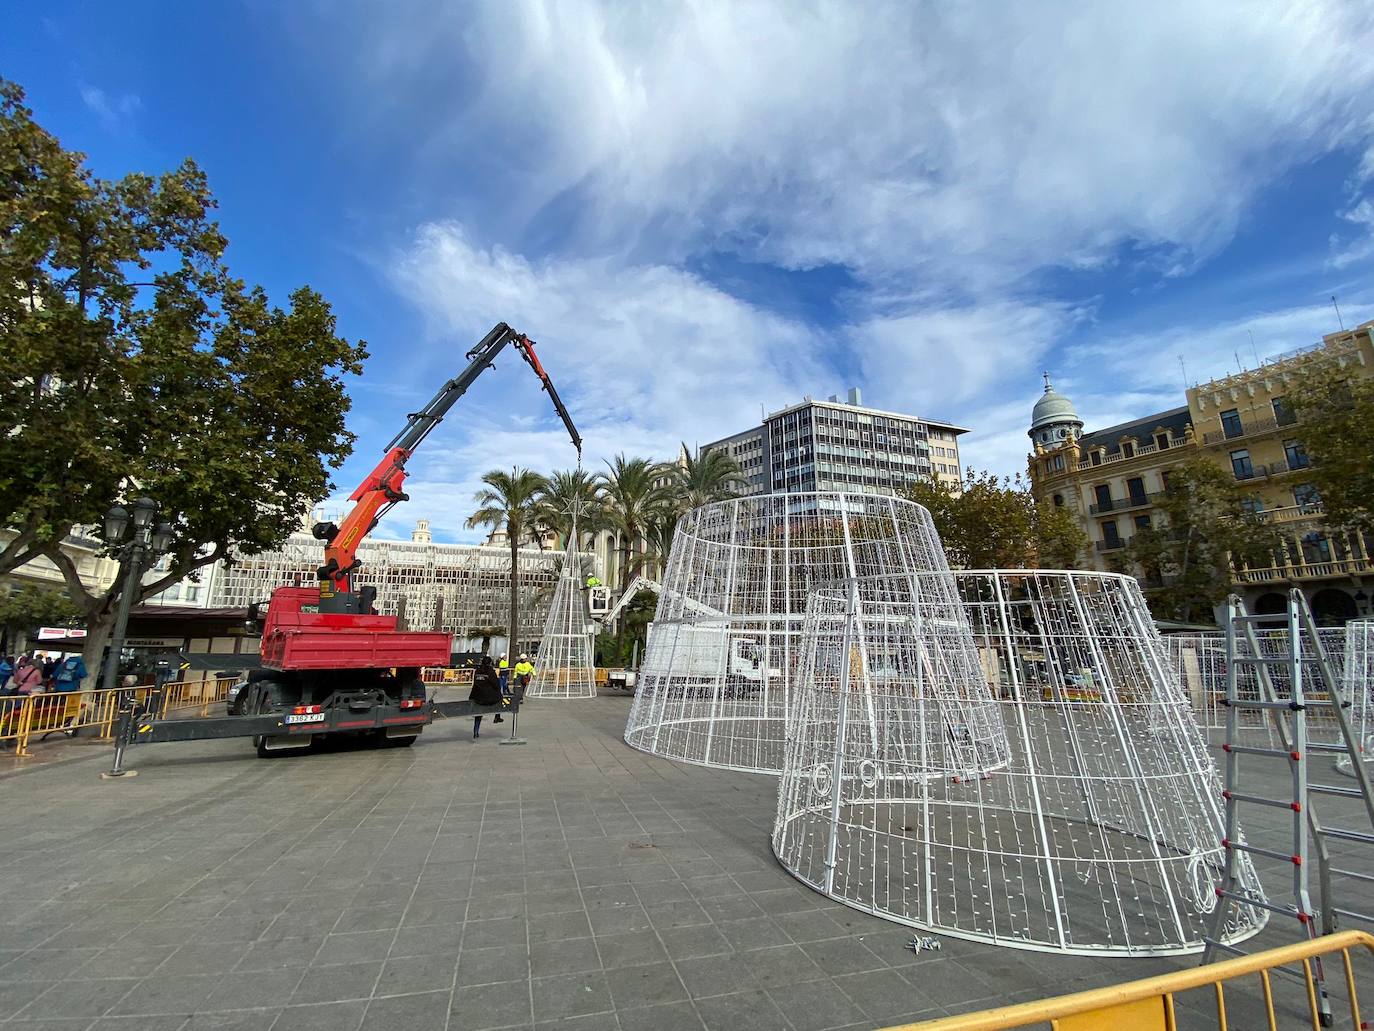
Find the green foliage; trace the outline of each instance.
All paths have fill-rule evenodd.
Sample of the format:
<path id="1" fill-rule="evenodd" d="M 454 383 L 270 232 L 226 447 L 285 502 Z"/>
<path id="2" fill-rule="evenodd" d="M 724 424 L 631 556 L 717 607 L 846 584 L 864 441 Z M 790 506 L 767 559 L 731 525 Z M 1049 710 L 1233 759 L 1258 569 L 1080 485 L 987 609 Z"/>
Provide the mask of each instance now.
<path id="1" fill-rule="evenodd" d="M 726 451 L 712 450 L 693 458 L 684 442 L 682 446 L 686 465 L 677 467 L 676 487 L 680 509 L 685 510 L 737 496 L 739 488 L 746 482 L 737 463 Z"/>
<path id="2" fill-rule="evenodd" d="M 1237 569 L 1244 565 L 1269 565 L 1283 540 L 1282 534 L 1243 507 L 1248 496 L 1227 471 L 1200 457 L 1171 470 L 1163 497 L 1156 504 L 1166 523 L 1139 530 L 1125 551 L 1126 559 L 1141 570 L 1155 615 L 1187 622 L 1211 621 L 1212 609 L 1228 595 Z"/>
<path id="3" fill-rule="evenodd" d="M 60 590 L 29 585 L 0 591 L 0 630 L 29 632 L 40 626 L 70 626 L 79 620 L 81 612 L 66 593 Z"/>
<path id="4" fill-rule="evenodd" d="M 497 531 L 504 531 L 508 538 L 510 557 L 509 638 L 512 655 L 519 649 L 519 632 L 518 551 L 521 540 L 530 532 L 538 528 L 539 501 L 547 490 L 549 481 L 541 475 L 530 470 L 517 467 L 510 471 L 492 470 L 483 475 L 482 480 L 487 486 L 476 493 L 473 500 L 480 506 L 465 522 L 469 528 L 485 526 Z"/>
<path id="5" fill-rule="evenodd" d="M 1354 375 L 1354 368 L 1343 368 L 1334 357 L 1314 354 L 1288 389 L 1287 400 L 1302 424 L 1300 431 L 1311 466 L 1307 476 L 1320 493 L 1327 522 L 1333 526 L 1374 533 L 1374 422 L 1374 377 Z"/>
<path id="6" fill-rule="evenodd" d="M 932 481 L 920 481 L 908 488 L 903 496 L 928 508 L 951 565 L 965 569 L 1043 567 L 1073 569 L 1080 565 L 1087 538 L 1070 513 L 1050 505 L 1038 505 L 1021 477 L 999 479 L 993 473 L 968 471 L 962 489 Z"/>
<path id="7" fill-rule="evenodd" d="M 621 539 L 621 591 L 627 587 L 633 574 L 645 561 L 640 538 L 651 525 L 677 506 L 677 496 L 672 484 L 678 479 L 671 466 L 639 458 L 628 458 L 622 454 L 607 462 L 608 470 L 598 474 L 597 480 L 608 527 L 616 531 Z"/>
<path id="8" fill-rule="evenodd" d="M 594 476 L 579 468 L 572 470 L 559 470 L 552 473 L 540 493 L 536 506 L 535 519 L 541 531 L 551 531 L 557 534 L 560 547 L 566 547 L 570 537 L 575 512 L 580 536 L 599 531 L 605 524 L 605 515 Z"/>
<path id="9" fill-rule="evenodd" d="M 0 575 L 42 556 L 57 564 L 99 647 L 124 578 L 103 595 L 88 592 L 59 545 L 76 524 L 97 524 L 111 503 L 144 493 L 158 500 L 176 528 L 169 572 L 140 588 L 138 601 L 231 551 L 249 554 L 278 546 L 298 524 L 299 514 L 329 491 L 328 468 L 336 468 L 351 450 L 343 376 L 360 373 L 366 349 L 338 336 L 329 303 L 305 286 L 293 292 L 287 310 L 272 306 L 264 292 L 232 277 L 223 261 L 226 242 L 210 215 L 216 205 L 203 172 L 189 159 L 173 172 L 103 181 L 34 121 L 18 86 L 0 81 L 0 414 L 0 521 L 17 532 L 0 553 Z"/>

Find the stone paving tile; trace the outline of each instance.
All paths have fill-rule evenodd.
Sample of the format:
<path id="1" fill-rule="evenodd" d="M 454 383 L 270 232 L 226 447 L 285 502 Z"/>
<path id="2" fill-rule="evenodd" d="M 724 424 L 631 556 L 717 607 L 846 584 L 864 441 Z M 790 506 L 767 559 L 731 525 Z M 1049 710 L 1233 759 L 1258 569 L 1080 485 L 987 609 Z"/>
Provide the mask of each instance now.
<path id="1" fill-rule="evenodd" d="M 480 1029 L 490 1028 L 829 1031 L 909 1020 L 1192 966 L 1190 959 L 1129 962 L 1017 952 L 946 938 L 942 952 L 915 954 L 903 948 L 912 931 L 830 902 L 782 871 L 768 848 L 776 781 L 663 762 L 628 749 L 620 739 L 629 699 L 607 697 L 581 708 L 533 705 L 520 723 L 531 744 L 519 750 L 474 746 L 457 725 L 437 725 L 407 753 L 353 749 L 305 759 L 260 763 L 243 742 L 200 742 L 138 750 L 139 780 L 100 783 L 93 760 L 52 765 L 7 785 L 24 810 L 60 810 L 63 820 L 42 828 L 0 812 L 0 1020 L 15 1028 L 72 1027 L 73 1031 L 333 1028 Z M 124 795 L 158 819 L 129 824 Z M 36 864 L 51 874 L 39 882 L 22 874 Z"/>

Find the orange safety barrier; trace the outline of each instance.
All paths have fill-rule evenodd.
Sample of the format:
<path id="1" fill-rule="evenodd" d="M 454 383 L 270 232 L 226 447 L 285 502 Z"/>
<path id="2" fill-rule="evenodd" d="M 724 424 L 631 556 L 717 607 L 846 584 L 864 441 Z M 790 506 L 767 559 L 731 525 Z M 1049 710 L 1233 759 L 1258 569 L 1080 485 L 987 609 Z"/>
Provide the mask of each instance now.
<path id="1" fill-rule="evenodd" d="M 1316 939 L 1219 962 L 1113 986 L 887 1029 L 891 1031 L 1000 1031 L 1047 1026 L 1053 1031 L 1174 1031 L 1203 1028 L 1195 1010 L 1180 1023 L 1176 998 L 1190 989 L 1210 989 L 1203 1001 L 1208 1012 L 1214 1012 L 1218 1031 L 1294 1028 L 1296 1019 L 1318 1031 L 1323 1024 L 1316 970 L 1323 970 L 1331 1008 L 1349 1011 L 1352 1029 L 1369 1027 L 1362 1021 L 1353 953 L 1374 959 L 1374 935 L 1360 931 L 1345 931 Z M 1301 1005 L 1287 1009 L 1276 1005 L 1276 973 L 1284 974 L 1301 993 Z M 1227 983 L 1254 974 L 1257 980 L 1254 995 L 1241 996 L 1234 986 L 1229 1006 Z M 1250 1012 L 1237 1014 L 1243 1000 Z M 1322 957 L 1334 960 L 1322 968 Z"/>
<path id="2" fill-rule="evenodd" d="M 154 692 L 152 684 L 128 688 L 48 693 L 0 698 L 0 747 L 13 749 L 16 757 L 31 757 L 30 745 L 58 732 L 74 737 L 79 731 L 89 730 L 94 738 L 107 739 L 112 738 L 121 704 L 132 695 L 136 705 L 147 707 Z M 198 710 L 199 716 L 209 716 L 211 704 L 224 701 L 236 677 L 199 681 L 176 681 L 164 685 L 156 715 L 160 717 L 193 715 L 185 710 Z"/>

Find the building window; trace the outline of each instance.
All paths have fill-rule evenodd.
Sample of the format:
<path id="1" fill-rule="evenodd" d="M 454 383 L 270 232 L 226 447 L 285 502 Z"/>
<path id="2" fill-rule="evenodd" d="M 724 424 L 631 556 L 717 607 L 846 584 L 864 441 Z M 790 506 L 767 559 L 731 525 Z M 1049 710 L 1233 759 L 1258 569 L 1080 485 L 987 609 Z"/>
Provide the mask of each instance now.
<path id="1" fill-rule="evenodd" d="M 1296 415 L 1287 401 L 1285 397 L 1272 398 L 1272 406 L 1277 425 L 1281 426 L 1290 425 L 1296 422 Z"/>
<path id="2" fill-rule="evenodd" d="M 1254 470 L 1248 450 L 1243 449 L 1229 453 L 1235 477 L 1239 480 L 1254 478 Z"/>
<path id="3" fill-rule="evenodd" d="M 1137 530 L 1148 530 L 1151 526 L 1151 516 L 1148 514 L 1142 514 L 1134 517 L 1134 524 Z"/>
<path id="4" fill-rule="evenodd" d="M 1240 499 L 1240 506 L 1243 512 L 1252 516 L 1260 514 L 1264 511 L 1263 500 L 1257 497 L 1249 496 Z"/>
<path id="5" fill-rule="evenodd" d="M 1314 484 L 1307 483 L 1295 486 L 1292 491 L 1295 505 L 1302 509 L 1309 510 L 1319 510 L 1322 502 L 1319 491 Z"/>
<path id="6" fill-rule="evenodd" d="M 1101 465 L 1101 451 L 1094 450 L 1091 454 L 1090 459 L 1093 466 Z"/>
<path id="7" fill-rule="evenodd" d="M 1099 511 L 1106 512 L 1112 510 L 1112 499 L 1109 485 L 1102 484 L 1094 487 L 1095 502 Z"/>
<path id="8" fill-rule="evenodd" d="M 1136 505 L 1148 504 L 1146 493 L 1144 488 L 1143 479 L 1139 477 L 1134 477 L 1127 480 L 1126 484 L 1131 504 Z"/>
<path id="9" fill-rule="evenodd" d="M 1064 499 L 1062 494 L 1057 493 L 1052 497 L 1053 503 L 1056 507 L 1064 507 Z"/>
<path id="10" fill-rule="evenodd" d="M 1112 548 L 1120 548 L 1122 544 L 1116 520 L 1110 519 L 1102 522 L 1101 527 L 1103 536 L 1103 540 L 1107 547 Z"/>
<path id="11" fill-rule="evenodd" d="M 1243 425 L 1238 410 L 1232 409 L 1222 412 L 1220 416 L 1224 437 L 1228 439 L 1243 435 Z"/>
<path id="12" fill-rule="evenodd" d="M 1135 443 L 1132 441 L 1127 441 L 1122 443 L 1122 453 L 1124 458 L 1128 459 L 1134 457 L 1135 451 Z"/>
<path id="13" fill-rule="evenodd" d="M 1160 433 L 1155 436 L 1155 443 L 1158 450 L 1166 450 L 1169 446 L 1169 439 L 1167 433 Z"/>
<path id="14" fill-rule="evenodd" d="M 1065 463 L 1063 455 L 1051 457 L 1049 467 L 1051 472 L 1063 472 L 1065 468 Z"/>
<path id="15" fill-rule="evenodd" d="M 1310 462 L 1302 443 L 1297 440 L 1288 440 L 1283 442 L 1288 470 L 1295 470 L 1304 469 L 1309 466 Z"/>
<path id="16" fill-rule="evenodd" d="M 1304 564 L 1325 563 L 1331 561 L 1330 541 L 1321 532 L 1312 532 L 1303 537 L 1301 543 Z"/>

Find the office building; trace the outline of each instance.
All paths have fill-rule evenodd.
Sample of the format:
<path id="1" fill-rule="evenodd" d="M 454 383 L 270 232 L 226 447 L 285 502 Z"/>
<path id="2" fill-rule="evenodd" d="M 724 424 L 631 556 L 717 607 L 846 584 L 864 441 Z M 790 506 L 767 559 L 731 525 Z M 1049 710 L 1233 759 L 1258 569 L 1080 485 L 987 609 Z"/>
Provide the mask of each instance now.
<path id="1" fill-rule="evenodd" d="M 892 495 L 925 478 L 959 487 L 962 477 L 957 438 L 968 430 L 959 426 L 863 406 L 859 388 L 850 388 L 844 400 L 834 395 L 821 402 L 810 398 L 766 416 L 761 425 L 701 446 L 702 453 L 712 450 L 726 450 L 741 468 L 746 484 L 742 494 L 836 491 Z"/>

